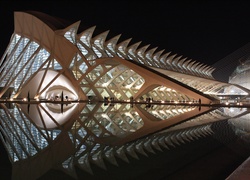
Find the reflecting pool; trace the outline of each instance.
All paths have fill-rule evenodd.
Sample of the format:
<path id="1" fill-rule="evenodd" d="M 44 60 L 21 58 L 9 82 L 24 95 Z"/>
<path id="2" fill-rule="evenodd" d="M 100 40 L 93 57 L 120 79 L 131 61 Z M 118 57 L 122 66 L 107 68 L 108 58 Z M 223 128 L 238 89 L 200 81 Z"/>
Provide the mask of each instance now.
<path id="1" fill-rule="evenodd" d="M 64 104 L 50 102 L 52 103 L 26 103 L 0 104 L 0 126 L 2 146 L 6 149 L 11 166 L 11 173 L 12 179 L 54 179 L 58 178 L 69 179 L 180 179 L 184 178 L 195 179 L 224 179 L 228 176 L 249 156 L 250 140 L 249 135 L 250 129 L 249 116 L 249 108 L 232 108 L 204 106 L 146 104 L 114 103 L 109 104 L 99 103 L 68 103 Z"/>

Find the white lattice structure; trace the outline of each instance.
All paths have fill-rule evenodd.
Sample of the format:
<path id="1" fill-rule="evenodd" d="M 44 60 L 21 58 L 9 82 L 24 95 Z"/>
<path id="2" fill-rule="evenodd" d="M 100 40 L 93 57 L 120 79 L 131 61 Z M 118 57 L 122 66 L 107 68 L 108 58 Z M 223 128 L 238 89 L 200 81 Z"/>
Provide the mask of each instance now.
<path id="1" fill-rule="evenodd" d="M 223 120 L 232 117 L 225 114 L 223 110 L 207 108 L 199 112 L 197 107 L 167 106 L 157 105 L 150 109 L 145 109 L 143 104 L 132 108 L 126 103 L 113 106 L 106 106 L 101 103 L 95 104 L 79 103 L 75 103 L 69 107 L 64 105 L 63 114 L 56 104 L 43 103 L 27 105 L 26 104 L 14 104 L 12 108 L 7 108 L 5 104 L 0 104 L 0 138 L 8 153 L 12 166 L 12 179 L 19 179 L 20 176 L 25 179 L 38 178 L 51 169 L 59 169 L 77 179 L 77 175 L 75 172 L 76 167 L 88 173 L 95 174 L 92 168 L 95 165 L 105 170 L 109 170 L 106 163 L 110 163 L 116 166 L 120 165 L 117 161 L 118 158 L 129 163 L 131 158 L 138 159 L 138 155 L 150 156 L 150 154 L 173 149 L 179 146 L 195 141 L 204 137 L 213 135 L 212 122 Z M 177 124 L 171 128 L 167 126 Z"/>
<path id="2" fill-rule="evenodd" d="M 168 52 L 163 54 L 164 50 L 156 51 L 157 48 L 148 49 L 149 45 L 140 47 L 140 42 L 130 45 L 131 38 L 119 43 L 120 34 L 106 41 L 109 31 L 106 31 L 92 38 L 95 27 L 89 28 L 77 34 L 80 21 L 72 24 L 67 24 L 45 14 L 37 12 L 15 12 L 15 29 L 8 46 L 1 60 L 0 73 L 0 97 L 23 98 L 28 96 L 35 99 L 53 99 L 60 98 L 62 91 L 65 98 L 72 100 L 87 100 L 90 96 L 102 101 L 104 97 L 112 97 L 118 100 L 129 100 L 131 97 L 136 100 L 148 98 L 149 97 L 155 100 L 185 101 L 200 100 L 204 103 L 210 103 L 218 100 L 216 94 L 222 91 L 224 87 L 229 86 L 229 84 L 220 82 L 214 80 L 211 74 L 214 69 L 206 65 Z"/>
<path id="3" fill-rule="evenodd" d="M 250 89 L 250 84 L 249 80 L 250 72 L 250 61 L 248 56 L 247 58 L 243 59 L 245 61 L 243 62 L 240 61 L 240 65 L 237 66 L 235 70 L 229 78 L 229 83 L 236 84 L 237 84 L 243 87 Z M 225 93 L 232 93 L 236 94 L 241 93 L 238 89 L 235 89 L 235 87 L 228 87 L 230 88 L 226 88 Z"/>

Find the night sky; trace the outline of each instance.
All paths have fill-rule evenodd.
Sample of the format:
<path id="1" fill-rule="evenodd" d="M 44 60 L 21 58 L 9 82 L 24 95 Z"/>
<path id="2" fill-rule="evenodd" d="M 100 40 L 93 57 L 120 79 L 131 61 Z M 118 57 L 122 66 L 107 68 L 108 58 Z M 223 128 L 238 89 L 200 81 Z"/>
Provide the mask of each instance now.
<path id="1" fill-rule="evenodd" d="M 11 35 L 14 30 L 14 11 L 26 11 L 31 10 L 44 12 L 50 15 L 71 21 L 73 23 L 80 20 L 83 27 L 89 28 L 96 25 L 95 35 L 105 31 L 110 30 L 107 40 L 117 35 L 122 34 L 119 42 L 132 37 L 131 44 L 142 41 L 141 46 L 151 44 L 148 49 L 158 47 L 157 51 L 165 49 L 165 52 L 171 52 L 206 64 L 211 65 L 248 43 L 250 38 L 250 4 L 246 1 L 183 1 L 132 1 L 86 1 L 82 0 L 76 1 L 45 1 L 20 1 L 0 0 L 0 20 L 1 24 L 0 31 L 0 56 L 1 58 L 9 42 Z M 0 169 L 8 176 L 10 172 L 6 171 L 7 165 L 3 163 L 5 169 Z M 5 158 L 0 144 L 0 158 Z"/>
<path id="2" fill-rule="evenodd" d="M 14 29 L 13 24 L 13 17 L 14 11 L 23 11 L 32 10 L 39 11 L 61 18 L 74 22 L 81 20 L 81 25 L 88 28 L 96 25 L 95 35 L 105 31 L 110 30 L 107 40 L 119 34 L 122 34 L 120 41 L 132 38 L 130 44 L 142 41 L 141 46 L 151 44 L 148 49 L 158 47 L 156 52 L 165 49 L 165 52 L 171 52 L 206 64 L 211 65 L 221 59 L 248 43 L 250 36 L 250 15 L 249 4 L 245 1 L 172 1 L 154 1 L 150 2 L 146 1 L 26 1 L 8 1 L 0 1 L 1 33 L 0 42 L 0 50 L 1 56 L 6 48 Z"/>

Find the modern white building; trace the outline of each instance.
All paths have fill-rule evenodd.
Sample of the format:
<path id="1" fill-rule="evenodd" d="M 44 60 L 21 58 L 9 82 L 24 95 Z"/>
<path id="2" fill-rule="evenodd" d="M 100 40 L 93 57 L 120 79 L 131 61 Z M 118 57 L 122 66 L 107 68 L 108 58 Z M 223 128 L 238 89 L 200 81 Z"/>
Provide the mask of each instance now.
<path id="1" fill-rule="evenodd" d="M 235 69 L 232 73 L 230 77 L 228 78 L 228 82 L 231 84 L 238 85 L 245 88 L 250 89 L 250 84 L 249 80 L 250 74 L 250 62 L 249 55 L 245 55 L 238 59 L 238 64 Z M 231 99 L 236 99 L 238 94 L 239 96 L 242 92 L 237 88 L 234 87 L 236 86 L 229 86 L 225 88 L 224 93 L 224 94 L 228 94 L 235 95 L 235 98 L 232 97 Z M 249 96 L 244 96 L 240 98 L 240 101 L 248 104 L 250 99 L 249 100 Z M 238 98 L 239 100 L 239 97 Z"/>
<path id="2" fill-rule="evenodd" d="M 140 100 L 150 98 L 159 101 L 175 101 L 188 102 L 199 101 L 205 104 L 213 103 L 219 101 L 218 95 L 227 87 L 232 85 L 227 83 L 216 81 L 211 74 L 214 68 L 207 65 L 173 53 L 162 50 L 157 51 L 157 48 L 148 49 L 149 45 L 140 47 L 140 42 L 134 44 L 130 44 L 131 39 L 119 41 L 121 34 L 107 40 L 108 30 L 94 37 L 92 37 L 95 27 L 91 27 L 79 33 L 77 28 L 81 25 L 79 21 L 72 24 L 68 24 L 51 16 L 38 12 L 15 12 L 14 16 L 15 20 L 15 28 L 9 44 L 0 61 L 0 97 L 21 99 L 28 96 L 33 99 L 48 100 L 62 99 L 63 92 L 63 99 L 72 100 L 86 100 L 91 97 L 102 101 L 105 97 L 120 100 Z M 248 95 L 248 89 L 234 86 L 239 92 Z"/>
<path id="3" fill-rule="evenodd" d="M 218 81 L 213 78 L 212 73 L 215 68 L 164 50 L 156 51 L 157 47 L 149 50 L 147 45 L 140 47 L 140 43 L 130 44 L 131 39 L 119 42 L 120 34 L 107 40 L 108 30 L 92 38 L 95 26 L 78 33 L 79 21 L 72 24 L 68 24 L 48 15 L 38 12 L 15 12 L 15 28 L 9 44 L 0 61 L 0 98 L 11 98 L 22 99 L 28 96 L 33 99 L 44 100 L 87 100 L 91 98 L 98 100 L 103 100 L 107 97 L 123 101 L 132 100 L 139 101 L 150 98 L 156 101 L 165 101 L 191 103 L 195 101 L 206 104 L 217 103 L 221 94 L 225 95 L 225 89 L 232 87 L 238 92 L 240 98 L 249 94 L 248 87 Z M 143 104 L 137 104 L 132 108 L 130 103 L 124 103 L 108 106 L 98 103 L 73 103 L 65 105 L 50 102 L 33 104 L 19 103 L 8 109 L 4 103 L 0 103 L 0 137 L 7 151 L 13 167 L 12 171 L 13 179 L 22 179 L 38 178 L 51 169 L 59 169 L 77 180 L 76 169 L 80 169 L 94 175 L 92 168 L 93 164 L 105 170 L 107 162 L 118 167 L 117 158 L 129 163 L 128 155 L 134 159 L 138 159 L 138 154 L 147 155 L 165 149 L 169 150 L 215 133 L 211 122 L 229 119 L 236 114 L 230 112 L 226 113 L 220 108 L 185 106 L 177 104 L 164 106 L 160 104 L 148 108 Z M 239 113 L 245 113 L 247 109 L 241 109 Z"/>

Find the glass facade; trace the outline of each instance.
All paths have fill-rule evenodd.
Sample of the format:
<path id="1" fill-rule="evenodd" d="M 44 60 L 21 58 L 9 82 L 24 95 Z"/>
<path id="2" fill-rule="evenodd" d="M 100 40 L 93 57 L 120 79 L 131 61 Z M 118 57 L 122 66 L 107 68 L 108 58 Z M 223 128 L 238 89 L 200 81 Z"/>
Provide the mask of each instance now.
<path id="1" fill-rule="evenodd" d="M 216 102 L 220 99 L 215 96 L 230 84 L 219 82 L 213 79 L 211 74 L 214 68 L 169 52 L 164 54 L 162 50 L 157 52 L 156 48 L 148 49 L 149 45 L 139 47 L 140 42 L 130 45 L 131 38 L 119 43 L 120 34 L 106 41 L 109 30 L 93 37 L 92 36 L 96 27 L 89 28 L 78 34 L 77 33 L 79 23 L 72 24 L 64 29 L 57 30 L 53 30 L 46 24 L 46 20 L 36 14 L 20 12 L 16 12 L 16 21 L 24 21 L 37 28 L 44 26 L 35 33 L 22 24 L 18 23 L 6 51 L 1 60 L 0 75 L 1 97 L 18 98 L 24 98 L 29 94 L 30 98 L 39 99 L 55 99 L 61 96 L 62 90 L 64 93 L 64 98 L 70 96 L 70 100 L 86 100 L 90 97 L 99 100 L 103 100 L 106 98 L 111 98 L 122 101 L 132 100 L 140 100 L 150 98 L 159 101 L 163 100 L 187 102 L 201 99 L 203 103 Z M 41 19 L 34 18 L 31 22 L 28 17 L 37 17 Z"/>
<path id="2" fill-rule="evenodd" d="M 232 88 L 239 90 L 241 96 L 237 96 L 237 100 L 244 99 L 249 93 L 246 79 L 240 81 L 242 86 L 235 85 L 242 77 L 242 73 L 247 74 L 248 68 L 244 66 L 238 68 L 229 83 L 217 82 L 211 75 L 214 68 L 169 52 L 159 51 L 155 48 L 148 49 L 150 45 L 140 46 L 141 42 L 130 44 L 131 38 L 120 42 L 120 34 L 106 41 L 108 31 L 102 33 L 93 37 L 95 26 L 78 33 L 80 22 L 67 26 L 62 29 L 57 29 L 56 23 L 48 22 L 49 16 L 45 15 L 41 16 L 33 12 L 15 12 L 15 28 L 9 44 L 0 62 L 0 98 L 21 99 L 28 97 L 39 102 L 12 104 L 8 108 L 5 103 L 0 103 L 0 137 L 8 153 L 13 166 L 15 178 L 19 175 L 25 175 L 32 178 L 40 176 L 51 168 L 59 169 L 77 179 L 76 167 L 93 175 L 93 164 L 106 171 L 108 162 L 115 166 L 119 166 L 118 159 L 128 163 L 133 159 L 139 159 L 140 155 L 147 156 L 158 151 L 168 151 L 185 144 L 213 135 L 215 131 L 214 122 L 231 118 L 230 125 L 236 129 L 237 135 L 248 134 L 249 127 L 245 126 L 248 115 L 243 116 L 242 121 L 243 125 L 234 121 L 233 117 L 239 114 L 246 114 L 246 109 L 241 108 L 237 113 L 228 108 L 211 108 L 210 104 L 219 103 L 221 94 L 227 95 L 225 89 Z M 27 169 L 26 161 L 30 163 Z M 112 100 L 104 104 L 105 100 Z M 41 102 L 46 99 L 46 103 Z M 60 101 L 70 101 L 65 103 Z M 228 95 L 236 95 L 232 93 Z"/>

